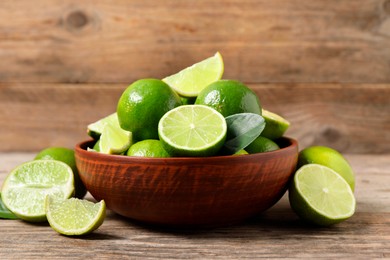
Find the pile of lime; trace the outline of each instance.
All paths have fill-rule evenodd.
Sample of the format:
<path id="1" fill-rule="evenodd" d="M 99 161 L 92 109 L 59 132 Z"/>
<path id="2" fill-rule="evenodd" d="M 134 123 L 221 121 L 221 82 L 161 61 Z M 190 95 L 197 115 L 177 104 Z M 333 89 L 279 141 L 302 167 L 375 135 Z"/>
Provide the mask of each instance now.
<path id="1" fill-rule="evenodd" d="M 242 156 L 257 153 L 268 153 L 280 149 L 280 141 L 291 124 L 280 115 L 264 109 L 256 93 L 246 85 L 236 80 L 223 79 L 224 65 L 220 52 L 212 56 L 163 79 L 139 79 L 126 88 L 119 99 L 115 112 L 87 126 L 87 132 L 95 141 L 93 147 L 88 147 L 89 151 L 112 155 L 163 158 L 171 157 Z M 22 164 L 10 172 L 2 187 L 0 205 L 0 218 L 18 218 L 28 221 L 48 221 L 53 229 L 64 235 L 83 235 L 93 231 L 103 223 L 106 207 L 104 201 L 96 203 L 83 199 L 87 191 L 79 177 L 74 158 L 74 151 L 66 148 L 52 147 L 40 152 L 33 161 Z M 354 215 L 356 201 L 353 193 L 355 182 L 354 174 L 349 164 L 341 154 L 329 147 L 313 146 L 300 151 L 298 167 L 289 189 L 289 198 L 292 209 L 303 219 L 319 225 L 328 225 L 338 223 Z"/>

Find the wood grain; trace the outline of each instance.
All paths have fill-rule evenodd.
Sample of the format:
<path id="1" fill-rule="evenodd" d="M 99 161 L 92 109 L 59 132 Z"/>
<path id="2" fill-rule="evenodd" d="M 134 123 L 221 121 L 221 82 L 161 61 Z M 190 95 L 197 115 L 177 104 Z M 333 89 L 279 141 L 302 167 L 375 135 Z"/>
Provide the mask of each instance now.
<path id="1" fill-rule="evenodd" d="M 146 258 L 187 259 L 222 259 L 295 258 L 299 259 L 320 257 L 328 259 L 343 258 L 365 259 L 390 258 L 390 225 L 390 201 L 388 185 L 390 181 L 389 168 L 389 155 L 348 155 L 347 157 L 356 173 L 357 183 L 355 192 L 357 201 L 357 211 L 351 219 L 330 228 L 320 228 L 304 225 L 289 208 L 286 196 L 271 209 L 259 217 L 238 225 L 210 230 L 175 230 L 151 227 L 127 220 L 109 211 L 106 220 L 100 228 L 89 236 L 81 238 L 70 238 L 58 235 L 47 224 L 35 225 L 20 221 L 0 220 L 0 259 L 70 258 L 83 259 L 92 255 L 99 259 L 118 258 L 123 259 Z M 35 154 L 27 153 L 0 153 L 0 184 L 2 183 L 8 171 L 22 162 L 32 159 Z"/>
<path id="2" fill-rule="evenodd" d="M 259 96 L 264 108 L 280 114 L 291 122 L 291 126 L 286 135 L 297 139 L 301 148 L 311 145 L 328 145 L 345 153 L 390 153 L 390 85 L 381 84 L 248 84 Z M 128 84 L 22 84 L 13 83 L 11 84 L 0 84 L 0 151 L 36 151 L 51 146 L 63 146 L 73 148 L 76 143 L 88 139 L 86 132 L 87 125 L 115 111 L 117 101 Z"/>
<path id="3" fill-rule="evenodd" d="M 49 82 L 72 83 L 80 82 L 127 83 L 139 78 L 152 77 L 160 78 L 173 73 L 195 62 L 212 55 L 219 50 L 225 58 L 226 77 L 254 83 L 283 82 L 339 82 L 362 83 L 390 83 L 390 54 L 390 0 L 330 0 L 326 1 L 298 0 L 276 0 L 272 1 L 256 0 L 229 0 L 222 2 L 214 0 L 184 1 L 165 0 L 161 1 L 144 0 L 128 1 L 123 0 L 91 2 L 53 0 L 20 1 L 2 0 L 0 4 L 0 82 Z"/>

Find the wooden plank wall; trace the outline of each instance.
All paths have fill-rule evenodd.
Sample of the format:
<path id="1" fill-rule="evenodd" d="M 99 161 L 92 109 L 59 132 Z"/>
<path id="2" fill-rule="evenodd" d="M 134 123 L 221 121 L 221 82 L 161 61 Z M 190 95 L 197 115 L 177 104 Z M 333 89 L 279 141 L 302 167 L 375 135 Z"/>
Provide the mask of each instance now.
<path id="1" fill-rule="evenodd" d="M 256 91 L 265 107 L 283 115 L 293 124 L 287 135 L 298 139 L 301 148 L 315 144 L 328 145 L 347 153 L 390 153 L 390 0 L 330 0 L 324 1 L 302 0 L 228 0 L 224 1 L 208 0 L 189 1 L 115 0 L 94 1 L 58 0 L 1 0 L 0 5 L 0 151 L 35 151 L 51 145 L 73 147 L 75 143 L 87 138 L 85 130 L 87 124 L 114 111 L 121 92 L 134 80 L 147 77 L 161 78 L 220 51 L 225 61 L 225 77 L 243 81 Z"/>

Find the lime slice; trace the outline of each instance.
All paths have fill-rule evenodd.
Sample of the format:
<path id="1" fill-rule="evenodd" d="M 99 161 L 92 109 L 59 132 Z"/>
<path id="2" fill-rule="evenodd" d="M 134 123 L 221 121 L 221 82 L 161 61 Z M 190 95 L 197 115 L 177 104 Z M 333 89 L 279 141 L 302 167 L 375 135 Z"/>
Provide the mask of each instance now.
<path id="1" fill-rule="evenodd" d="M 47 219 L 51 227 L 60 234 L 72 236 L 88 234 L 95 230 L 102 225 L 106 215 L 106 206 L 104 200 L 96 203 L 86 200 L 82 200 L 75 198 L 62 200 L 51 196 L 47 196 L 46 201 L 46 213 Z"/>
<path id="2" fill-rule="evenodd" d="M 114 126 L 115 127 L 119 127 L 119 123 L 117 115 L 117 113 L 114 113 L 88 125 L 87 130 L 87 134 L 93 138 L 95 139 L 99 139 L 102 133 L 105 126 L 105 125 L 109 124 Z"/>
<path id="3" fill-rule="evenodd" d="M 45 196 L 50 195 L 64 199 L 72 196 L 74 192 L 74 179 L 72 169 L 66 164 L 62 162 L 54 160 L 37 160 L 24 163 L 20 165 L 10 172 L 5 181 L 2 187 L 2 198 L 6 207 L 17 216 L 23 220 L 37 222 L 46 220 L 45 209 Z"/>
<path id="4" fill-rule="evenodd" d="M 218 152 L 225 140 L 227 131 L 227 126 L 224 117 L 218 112 L 212 108 L 202 105 L 183 105 L 171 110 L 164 115 L 161 119 L 158 126 L 159 137 L 162 142 L 165 149 L 170 154 L 174 156 L 211 156 Z"/>
<path id="5" fill-rule="evenodd" d="M 309 222 L 324 226 L 338 223 L 349 218 L 354 214 L 356 202 L 351 188 L 347 182 L 337 173 L 328 167 L 316 164 L 309 164 L 302 167 L 296 172 L 291 186 L 289 192 L 289 198 L 291 207 L 301 218 Z"/>
<path id="6" fill-rule="evenodd" d="M 289 128 L 290 124 L 287 120 L 280 116 L 276 114 L 269 111 L 263 109 L 262 111 L 262 115 L 265 119 L 266 125 L 261 135 L 272 140 L 282 137 L 285 132 Z"/>
<path id="7" fill-rule="evenodd" d="M 104 128 L 102 133 L 100 137 L 99 146 L 99 152 L 107 154 L 120 154 L 124 152 L 129 148 L 132 143 L 132 133 L 124 130 L 118 126 L 119 127 L 116 127 L 110 124 L 107 124 Z"/>
<path id="8" fill-rule="evenodd" d="M 224 70 L 224 66 L 222 57 L 218 51 L 215 55 L 186 68 L 175 74 L 167 77 L 162 80 L 164 81 L 180 95 L 184 97 L 196 97 L 200 91 L 210 84 L 222 78 Z"/>

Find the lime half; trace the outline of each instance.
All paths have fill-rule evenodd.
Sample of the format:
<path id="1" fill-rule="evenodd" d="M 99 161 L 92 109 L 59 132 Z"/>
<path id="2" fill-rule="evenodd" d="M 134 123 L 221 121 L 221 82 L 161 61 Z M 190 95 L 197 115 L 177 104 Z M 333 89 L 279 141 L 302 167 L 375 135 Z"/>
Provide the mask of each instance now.
<path id="1" fill-rule="evenodd" d="M 124 130 L 118 126 L 116 127 L 112 125 L 107 124 L 104 128 L 99 141 L 99 147 L 97 150 L 102 153 L 109 154 L 120 154 L 124 152 L 129 148 L 132 143 L 132 133 L 128 131 Z"/>
<path id="2" fill-rule="evenodd" d="M 72 169 L 66 164 L 62 162 L 54 160 L 37 160 L 22 164 L 12 170 L 6 178 L 2 188 L 2 196 L 3 202 L 7 208 L 17 216 L 23 220 L 37 222 L 46 220 L 45 211 L 45 197 L 48 195 L 64 199 L 72 196 L 74 192 L 74 179 Z"/>
<path id="3" fill-rule="evenodd" d="M 181 96 L 186 97 L 196 97 L 200 91 L 210 84 L 222 78 L 224 70 L 224 65 L 222 57 L 218 51 L 215 55 L 186 68 L 175 74 L 162 79 Z"/>
<path id="4" fill-rule="evenodd" d="M 160 140 L 161 140 L 166 151 L 173 156 L 211 156 L 218 152 L 225 140 L 227 131 L 227 126 L 224 117 L 218 112 L 212 108 L 202 105 L 184 105 L 171 110 L 162 117 L 159 123 L 158 129 Z"/>
<path id="5" fill-rule="evenodd" d="M 102 225 L 106 215 L 106 206 L 104 200 L 96 203 L 86 200 L 82 200 L 74 198 L 62 200 L 51 196 L 48 196 L 46 200 L 46 211 L 47 219 L 51 227 L 60 234 L 72 236 L 88 234 L 95 230 Z"/>
<path id="6" fill-rule="evenodd" d="M 353 215 L 355 211 L 356 202 L 351 188 L 347 182 L 337 173 L 328 167 L 316 164 L 309 164 L 302 167 L 296 172 L 291 186 L 289 190 L 289 199 L 292 209 L 304 220 L 323 226 L 335 224 L 347 219 Z"/>
<path id="7" fill-rule="evenodd" d="M 262 116 L 263 116 L 266 123 L 266 125 L 261 135 L 272 140 L 274 140 L 283 136 L 287 129 L 289 128 L 290 124 L 286 119 L 277 114 L 263 109 L 262 112 Z"/>
<path id="8" fill-rule="evenodd" d="M 113 113 L 95 122 L 88 125 L 87 130 L 87 134 L 93 138 L 95 139 L 99 139 L 101 134 L 102 134 L 104 127 L 108 124 L 109 124 L 115 127 L 119 127 L 119 123 L 117 113 Z"/>

